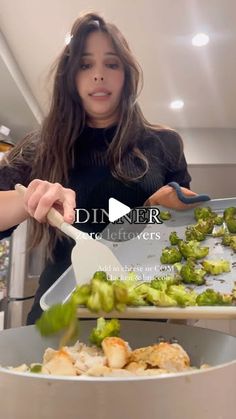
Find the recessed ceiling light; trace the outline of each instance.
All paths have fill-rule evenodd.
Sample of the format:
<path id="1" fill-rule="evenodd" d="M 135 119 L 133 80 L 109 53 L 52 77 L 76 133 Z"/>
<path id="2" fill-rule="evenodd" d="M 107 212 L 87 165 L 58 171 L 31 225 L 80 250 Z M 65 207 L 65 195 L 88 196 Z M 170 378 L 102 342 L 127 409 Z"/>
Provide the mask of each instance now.
<path id="1" fill-rule="evenodd" d="M 65 45 L 69 45 L 69 43 L 70 43 L 73 36 L 74 35 L 72 35 L 69 33 L 68 32 L 65 36 L 64 43 L 65 41 Z"/>
<path id="2" fill-rule="evenodd" d="M 197 33 L 192 39 L 192 45 L 197 47 L 201 47 L 207 45 L 209 42 L 209 36 L 207 34 L 203 33 Z"/>
<path id="3" fill-rule="evenodd" d="M 182 109 L 184 107 L 184 103 L 183 100 L 175 100 L 170 103 L 170 108 L 174 110 Z"/>

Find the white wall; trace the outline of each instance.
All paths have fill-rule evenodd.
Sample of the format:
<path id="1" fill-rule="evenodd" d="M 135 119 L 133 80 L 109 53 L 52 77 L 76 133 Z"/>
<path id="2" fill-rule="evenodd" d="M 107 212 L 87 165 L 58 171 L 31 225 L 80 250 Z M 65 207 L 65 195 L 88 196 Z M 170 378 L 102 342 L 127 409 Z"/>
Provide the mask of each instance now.
<path id="1" fill-rule="evenodd" d="M 183 139 L 185 153 L 188 164 L 189 171 L 192 177 L 191 189 L 199 193 L 206 193 L 213 198 L 224 198 L 236 196 L 236 129 L 194 128 L 196 129 L 189 129 L 177 129 Z"/>
<path id="2" fill-rule="evenodd" d="M 204 128 L 197 128 L 193 129 L 177 129 L 183 139 L 186 158 L 187 158 L 188 164 L 236 164 L 236 129 L 226 129 Z"/>

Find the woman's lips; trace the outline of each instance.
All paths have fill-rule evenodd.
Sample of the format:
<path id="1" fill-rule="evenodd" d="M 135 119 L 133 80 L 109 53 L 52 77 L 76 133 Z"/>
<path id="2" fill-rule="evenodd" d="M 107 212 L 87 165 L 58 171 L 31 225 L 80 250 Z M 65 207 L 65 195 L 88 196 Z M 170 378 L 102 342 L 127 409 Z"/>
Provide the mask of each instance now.
<path id="1" fill-rule="evenodd" d="M 111 97 L 111 93 L 107 91 L 96 91 L 98 92 L 94 92 L 88 95 L 90 96 L 90 97 L 96 100 L 105 100 L 109 98 L 110 95 Z"/>
<path id="2" fill-rule="evenodd" d="M 100 88 L 102 87 L 94 89 L 90 94 L 89 92 L 89 96 L 96 97 L 105 97 L 111 95 L 111 93 L 108 89 L 104 88 Z"/>

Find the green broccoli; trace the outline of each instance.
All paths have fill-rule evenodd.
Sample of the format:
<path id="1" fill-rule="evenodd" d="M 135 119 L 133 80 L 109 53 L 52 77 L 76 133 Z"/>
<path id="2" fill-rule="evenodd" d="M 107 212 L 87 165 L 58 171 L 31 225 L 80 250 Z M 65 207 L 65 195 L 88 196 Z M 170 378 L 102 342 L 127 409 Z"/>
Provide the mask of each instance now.
<path id="1" fill-rule="evenodd" d="M 204 232 L 198 230 L 195 225 L 191 225 L 193 226 L 188 226 L 185 231 L 185 235 L 186 241 L 190 241 L 194 240 L 201 241 L 205 240 L 206 236 L 206 233 L 202 233 Z"/>
<path id="2" fill-rule="evenodd" d="M 160 211 L 159 216 L 159 218 L 163 221 L 169 220 L 171 217 L 171 215 L 169 211 Z"/>
<path id="3" fill-rule="evenodd" d="M 162 254 L 160 258 L 161 263 L 164 264 L 173 264 L 182 260 L 182 256 L 178 248 L 174 247 L 166 247 L 162 249 Z"/>
<path id="4" fill-rule="evenodd" d="M 168 307 L 177 306 L 177 302 L 163 290 L 159 290 L 149 287 L 149 289 L 147 297 L 147 301 L 152 304 L 156 306 L 163 307 Z"/>
<path id="5" fill-rule="evenodd" d="M 194 214 L 195 218 L 197 221 L 202 220 L 207 220 L 212 218 L 213 214 L 212 209 L 209 207 L 198 207 L 194 209 Z"/>
<path id="6" fill-rule="evenodd" d="M 170 233 L 169 238 L 170 243 L 172 246 L 177 245 L 180 239 L 177 234 L 176 231 L 174 231 Z"/>
<path id="7" fill-rule="evenodd" d="M 236 251 L 236 236 L 231 236 L 230 247 L 235 253 Z"/>
<path id="8" fill-rule="evenodd" d="M 103 318 L 98 318 L 97 321 L 97 325 L 95 329 L 94 327 L 90 335 L 89 339 L 91 343 L 96 345 L 97 346 L 101 346 L 102 341 L 107 337 L 118 336 L 119 336 L 120 330 L 120 323 L 118 319 L 112 319 L 107 321 Z"/>
<path id="9" fill-rule="evenodd" d="M 90 311 L 94 312 L 98 312 L 101 311 L 102 308 L 101 303 L 100 294 L 97 290 L 96 292 L 93 292 L 89 297 L 87 301 L 87 307 Z"/>
<path id="10" fill-rule="evenodd" d="M 178 244 L 179 249 L 181 253 L 185 259 L 192 258 L 197 259 L 201 259 L 207 256 L 209 252 L 209 247 L 201 247 L 199 242 L 195 240 L 193 240 L 188 242 L 184 241 L 180 241 Z"/>
<path id="11" fill-rule="evenodd" d="M 197 224 L 194 225 L 195 229 L 205 235 L 213 233 L 212 232 L 214 227 L 214 223 L 212 219 L 210 218 L 211 219 L 203 220 L 199 220 Z"/>
<path id="12" fill-rule="evenodd" d="M 236 207 L 229 207 L 225 209 L 224 212 L 223 216 L 225 221 L 227 221 L 227 219 L 230 219 L 235 217 L 236 215 Z"/>
<path id="13" fill-rule="evenodd" d="M 225 272 L 230 272 L 231 268 L 230 267 L 230 263 L 228 260 L 224 260 L 223 259 L 219 260 L 206 260 L 201 262 L 205 271 L 213 275 L 217 275 L 221 274 Z"/>
<path id="14" fill-rule="evenodd" d="M 156 289 L 157 290 L 166 291 L 169 286 L 179 284 L 181 280 L 179 277 L 175 276 L 168 276 L 164 277 L 154 277 L 150 284 L 152 288 Z"/>
<path id="15" fill-rule="evenodd" d="M 226 220 L 226 224 L 228 229 L 230 233 L 235 234 L 236 232 L 236 216 L 233 218 L 229 218 Z"/>
<path id="16" fill-rule="evenodd" d="M 224 220 L 223 216 L 217 215 L 214 217 L 214 223 L 215 225 L 219 225 L 219 226 L 223 224 Z"/>
<path id="17" fill-rule="evenodd" d="M 229 233 L 225 232 L 225 233 L 222 237 L 222 239 L 221 244 L 225 246 L 230 246 L 232 237 Z"/>
<path id="18" fill-rule="evenodd" d="M 30 368 L 30 372 L 33 373 L 41 373 L 42 371 L 42 364 L 33 364 Z"/>
<path id="19" fill-rule="evenodd" d="M 232 235 L 228 233 L 225 233 L 222 239 L 222 245 L 226 246 L 230 246 L 231 249 L 235 252 L 236 252 L 236 235 Z"/>
<path id="20" fill-rule="evenodd" d="M 236 233 L 236 207 L 230 207 L 226 209 L 225 208 L 224 215 L 224 219 L 226 223 L 228 229 L 230 233 Z"/>
<path id="21" fill-rule="evenodd" d="M 92 279 L 97 279 L 101 281 L 107 281 L 108 279 L 106 272 L 102 271 L 96 271 L 94 274 Z"/>
<path id="22" fill-rule="evenodd" d="M 196 301 L 197 305 L 202 306 L 222 305 L 228 305 L 232 303 L 232 296 L 227 294 L 222 294 L 212 289 L 207 289 L 202 293 L 198 295 Z"/>
<path id="23" fill-rule="evenodd" d="M 128 296 L 127 305 L 138 306 L 144 306 L 148 305 L 146 298 L 147 296 L 149 285 L 145 284 L 146 283 L 141 283 L 141 285 L 129 286 L 127 288 L 128 292 Z"/>
<path id="24" fill-rule="evenodd" d="M 196 301 L 197 295 L 194 291 L 187 290 L 184 285 L 173 285 L 169 287 L 167 292 L 168 296 L 172 298 L 176 301 L 178 305 L 183 307 L 188 306 L 192 306 L 196 305 Z"/>
<path id="25" fill-rule="evenodd" d="M 180 274 L 181 269 L 183 265 L 181 262 L 178 262 L 174 264 L 174 269 L 176 273 L 177 271 L 177 275 Z"/>
<path id="26" fill-rule="evenodd" d="M 84 284 L 80 286 L 77 286 L 71 297 L 73 299 L 74 299 L 76 305 L 86 305 L 89 297 L 90 297 L 91 293 L 91 285 L 89 284 Z"/>
<path id="27" fill-rule="evenodd" d="M 100 310 L 102 310 L 106 312 L 110 312 L 114 309 L 115 301 L 113 287 L 112 282 L 104 279 L 99 279 L 98 277 L 94 278 L 94 276 L 91 282 L 91 284 L 92 290 L 87 302 L 87 307 L 91 310 L 96 312 Z"/>
<path id="28" fill-rule="evenodd" d="M 36 328 L 38 329 L 42 336 L 49 336 L 63 331 L 64 333 L 62 337 L 60 342 L 60 346 L 63 346 L 72 340 L 77 339 L 79 332 L 79 323 L 77 317 L 77 307 L 75 302 L 72 297 L 69 301 L 63 304 L 56 304 L 50 307 L 47 311 L 43 312 L 41 316 L 36 322 Z"/>
<path id="29" fill-rule="evenodd" d="M 205 283 L 205 279 L 206 271 L 201 268 L 198 268 L 195 264 L 193 260 L 189 259 L 188 259 L 185 265 L 183 265 L 181 269 L 180 274 L 184 283 L 190 283 L 198 285 L 202 285 Z"/>
<path id="30" fill-rule="evenodd" d="M 117 304 L 118 303 L 126 304 L 128 300 L 128 286 L 125 281 L 123 281 L 118 279 L 113 281 L 113 287 L 115 299 L 115 303 Z"/>

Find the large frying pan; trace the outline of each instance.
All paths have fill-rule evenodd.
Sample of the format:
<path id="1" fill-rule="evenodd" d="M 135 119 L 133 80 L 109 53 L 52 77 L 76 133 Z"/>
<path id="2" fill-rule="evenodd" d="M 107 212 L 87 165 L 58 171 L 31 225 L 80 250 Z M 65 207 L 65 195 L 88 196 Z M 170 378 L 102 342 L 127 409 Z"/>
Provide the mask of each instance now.
<path id="1" fill-rule="evenodd" d="M 236 366 L 236 338 L 219 332 L 193 327 L 179 325 L 159 323 L 154 321 L 121 320 L 122 337 L 128 341 L 132 348 L 153 344 L 160 335 L 168 339 L 175 337 L 189 353 L 193 364 L 197 366 L 203 363 L 212 364 L 212 368 L 201 371 L 153 377 L 110 377 L 104 378 L 82 377 L 57 377 L 41 376 L 34 374 L 16 373 L 0 367 L 0 406 L 1 418 L 6 419 L 112 419 L 231 419 L 235 418 Z M 42 339 L 33 326 L 7 330 L 0 333 L 0 365 L 16 365 L 23 363 L 40 362 L 44 349 L 49 346 L 57 346 L 56 339 Z M 81 325 L 81 331 L 80 340 L 86 342 L 91 329 L 96 323 L 91 320 L 82 320 Z"/>

